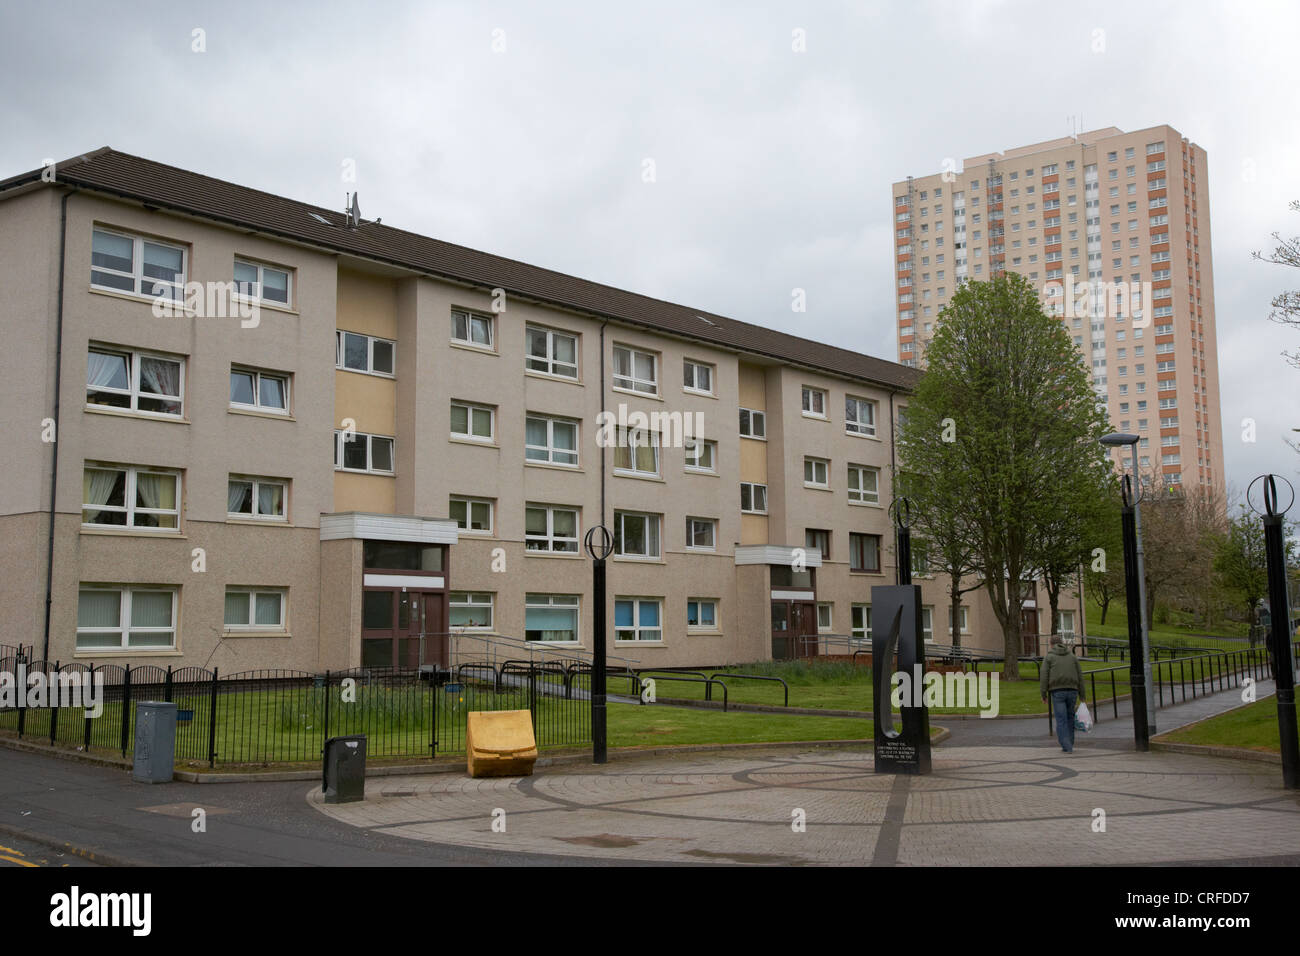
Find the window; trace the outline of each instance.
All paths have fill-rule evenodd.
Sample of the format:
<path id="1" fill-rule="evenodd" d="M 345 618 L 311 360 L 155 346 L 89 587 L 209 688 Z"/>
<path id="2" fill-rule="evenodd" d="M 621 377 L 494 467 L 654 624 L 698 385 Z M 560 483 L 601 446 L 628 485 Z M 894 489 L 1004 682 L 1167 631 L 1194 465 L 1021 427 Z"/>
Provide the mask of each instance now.
<path id="1" fill-rule="evenodd" d="M 617 556 L 648 559 L 660 558 L 660 516 L 653 514 L 616 511 L 614 523 L 614 552 Z"/>
<path id="2" fill-rule="evenodd" d="M 657 374 L 657 355 L 623 346 L 613 346 L 614 373 L 613 388 L 658 395 Z"/>
<path id="3" fill-rule="evenodd" d="M 1057 631 L 1062 634 L 1069 635 L 1074 635 L 1074 610 L 1058 610 Z"/>
<path id="4" fill-rule="evenodd" d="M 134 351 L 114 350 L 92 346 L 87 353 L 87 405 L 122 409 L 149 415 L 181 416 L 183 409 L 184 359 Z"/>
<path id="5" fill-rule="evenodd" d="M 542 327 L 528 326 L 526 330 L 526 341 L 527 347 L 526 368 L 531 371 L 577 380 L 578 375 L 577 354 L 577 336 Z"/>
<path id="6" fill-rule="evenodd" d="M 228 516 L 282 521 L 286 519 L 287 490 L 288 482 L 281 480 L 231 475 L 228 481 Z"/>
<path id="7" fill-rule="evenodd" d="M 880 564 L 880 536 L 868 534 L 850 533 L 850 567 L 852 571 L 879 573 L 881 569 Z"/>
<path id="8" fill-rule="evenodd" d="M 922 611 L 922 634 L 925 642 L 934 642 L 933 627 L 933 606 L 923 606 Z"/>
<path id="9" fill-rule="evenodd" d="M 717 599 L 706 599 L 690 598 L 687 602 L 687 628 L 702 631 L 715 631 L 718 627 Z"/>
<path id="10" fill-rule="evenodd" d="M 492 630 L 494 617 L 494 594 L 486 592 L 451 592 L 449 596 L 449 627 L 459 629 Z"/>
<path id="11" fill-rule="evenodd" d="M 815 549 L 819 551 L 823 559 L 830 559 L 830 531 L 822 529 L 806 529 L 805 536 L 805 547 L 809 550 Z"/>
<path id="12" fill-rule="evenodd" d="M 94 527 L 120 527 L 140 529 L 177 531 L 179 526 L 180 477 L 178 473 L 134 467 L 88 465 L 83 471 L 83 525 Z"/>
<path id="13" fill-rule="evenodd" d="M 818 602 L 817 607 L 817 613 L 818 631 L 822 633 L 833 632 L 833 602 Z"/>
<path id="14" fill-rule="evenodd" d="M 765 412 L 744 408 L 739 408 L 739 432 L 741 436 L 765 440 L 766 436 L 765 425 Z"/>
<path id="15" fill-rule="evenodd" d="M 829 488 L 828 481 L 829 461 L 817 458 L 804 457 L 804 485 L 819 488 Z"/>
<path id="16" fill-rule="evenodd" d="M 693 439 L 685 442 L 685 467 L 688 471 L 711 472 L 716 472 L 716 441 Z"/>
<path id="17" fill-rule="evenodd" d="M 632 598 L 615 598 L 615 641 L 662 641 L 661 604 L 660 599 Z"/>
<path id="18" fill-rule="evenodd" d="M 287 375 L 277 374 L 232 366 L 230 377 L 230 406 L 237 408 L 245 408 L 277 414 L 287 414 L 289 410 L 289 379 Z"/>
<path id="19" fill-rule="evenodd" d="M 384 474 L 392 474 L 394 470 L 393 463 L 393 452 L 394 438 L 358 432 L 352 433 L 341 430 L 335 430 L 335 451 L 334 464 L 335 470 Z"/>
<path id="20" fill-rule="evenodd" d="M 176 589 L 156 587 L 113 588 L 86 584 L 79 593 L 76 647 L 78 651 L 94 651 L 171 648 L 175 646 Z"/>
<path id="21" fill-rule="evenodd" d="M 849 396 L 846 400 L 845 421 L 847 434 L 875 436 L 876 432 L 875 417 L 876 402 Z"/>
<path id="22" fill-rule="evenodd" d="M 471 441 L 489 443 L 494 440 L 494 430 L 495 408 L 453 401 L 450 406 L 450 431 L 453 438 Z"/>
<path id="23" fill-rule="evenodd" d="M 182 247 L 97 228 L 93 230 L 91 286 L 154 298 L 165 298 L 183 302 L 185 278 L 185 251 Z"/>
<path id="24" fill-rule="evenodd" d="M 285 601 L 286 593 L 283 589 L 261 590 L 242 588 L 227 588 L 225 595 L 224 626 L 227 631 L 247 630 L 268 631 L 285 631 Z"/>
<path id="25" fill-rule="evenodd" d="M 714 519 L 706 518 L 686 517 L 686 548 L 696 550 L 716 550 L 716 523 Z"/>
<path id="26" fill-rule="evenodd" d="M 238 294 L 261 302 L 288 306 L 291 301 L 291 277 L 289 271 L 249 261 L 235 259 L 233 276 Z"/>
<path id="27" fill-rule="evenodd" d="M 851 609 L 851 634 L 854 638 L 870 640 L 872 636 L 871 605 L 867 604 L 852 604 Z"/>
<path id="28" fill-rule="evenodd" d="M 526 419 L 526 461 L 574 467 L 578 466 L 578 422 L 569 420 L 530 415 Z"/>
<path id="29" fill-rule="evenodd" d="M 712 365 L 695 362 L 688 359 L 684 361 L 684 388 L 688 391 L 709 394 L 713 394 L 713 373 L 714 369 Z"/>
<path id="30" fill-rule="evenodd" d="M 742 482 L 740 486 L 741 500 L 741 513 L 767 514 L 767 485 Z"/>
<path id="31" fill-rule="evenodd" d="M 395 343 L 392 341 L 358 333 L 336 330 L 336 368 L 388 377 L 394 377 L 394 359 Z"/>
<path id="32" fill-rule="evenodd" d="M 960 609 L 960 633 L 965 634 L 969 633 L 968 620 L 968 616 L 969 606 L 963 605 Z M 948 633 L 951 634 L 952 630 L 953 612 L 953 608 L 949 607 Z"/>
<path id="33" fill-rule="evenodd" d="M 526 506 L 525 544 L 528 551 L 578 554 L 579 521 L 577 508 L 530 504 Z"/>
<path id="34" fill-rule="evenodd" d="M 614 448 L 614 468 L 616 472 L 646 477 L 659 475 L 659 434 L 638 428 L 628 429 L 618 428 L 616 432 L 616 444 Z"/>
<path id="35" fill-rule="evenodd" d="M 525 640 L 530 641 L 576 643 L 579 612 L 579 595 L 543 594 L 528 593 L 525 599 Z"/>
<path id="36" fill-rule="evenodd" d="M 805 386 L 802 389 L 802 403 L 803 413 L 808 416 L 826 418 L 826 391 Z"/>
<path id="37" fill-rule="evenodd" d="M 850 503 L 871 504 L 879 504 L 879 469 L 865 466 L 849 464 L 848 469 L 848 495 Z"/>
<path id="38" fill-rule="evenodd" d="M 493 533 L 493 501 L 486 499 L 452 496 L 449 499 L 449 517 L 456 521 L 458 529 L 467 533 L 489 535 Z"/>
<path id="39" fill-rule="evenodd" d="M 914 576 L 921 577 L 927 577 L 931 575 L 927 542 L 919 538 L 913 538 L 911 545 L 911 571 Z"/>
<path id="40" fill-rule="evenodd" d="M 489 350 L 493 349 L 493 317 L 452 309 L 451 314 L 451 337 L 454 342 Z"/>

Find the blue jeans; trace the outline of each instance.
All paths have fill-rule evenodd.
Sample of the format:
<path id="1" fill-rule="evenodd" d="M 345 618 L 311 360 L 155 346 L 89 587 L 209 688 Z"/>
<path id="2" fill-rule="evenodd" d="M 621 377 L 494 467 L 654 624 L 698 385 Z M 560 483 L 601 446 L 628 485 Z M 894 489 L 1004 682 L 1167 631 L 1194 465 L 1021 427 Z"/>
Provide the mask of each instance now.
<path id="1" fill-rule="evenodd" d="M 1052 709 L 1056 726 L 1057 738 L 1064 752 L 1072 752 L 1075 739 L 1075 712 L 1078 694 L 1073 690 L 1056 690 L 1051 692 Z"/>

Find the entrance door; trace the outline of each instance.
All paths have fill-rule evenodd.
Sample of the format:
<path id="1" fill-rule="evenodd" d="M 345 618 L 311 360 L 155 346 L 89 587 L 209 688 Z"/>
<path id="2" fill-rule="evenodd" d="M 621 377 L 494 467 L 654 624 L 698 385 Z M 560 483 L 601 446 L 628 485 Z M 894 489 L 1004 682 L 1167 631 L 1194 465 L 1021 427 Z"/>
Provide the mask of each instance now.
<path id="1" fill-rule="evenodd" d="M 441 593 L 408 589 L 366 588 L 363 593 L 362 648 L 361 666 L 415 668 L 422 662 L 446 666 L 446 638 L 443 632 Z M 423 662 L 421 652 L 422 638 L 425 645 Z"/>
<path id="2" fill-rule="evenodd" d="M 1025 656 L 1039 656 L 1038 613 L 1037 609 L 1022 609 L 1022 651 Z"/>
<path id="3" fill-rule="evenodd" d="M 774 660 L 786 660 L 818 656 L 816 603 L 812 602 L 773 600 L 771 604 L 772 654 Z"/>

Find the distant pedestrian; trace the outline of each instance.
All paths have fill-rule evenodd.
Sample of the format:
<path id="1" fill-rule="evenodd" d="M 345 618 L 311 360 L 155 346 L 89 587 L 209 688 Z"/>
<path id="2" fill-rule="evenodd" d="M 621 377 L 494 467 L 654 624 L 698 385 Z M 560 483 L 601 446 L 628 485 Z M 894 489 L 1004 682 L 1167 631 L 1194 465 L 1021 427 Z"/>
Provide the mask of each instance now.
<path id="1" fill-rule="evenodd" d="M 1078 699 L 1083 690 L 1083 672 L 1078 660 L 1059 635 L 1052 635 L 1050 652 L 1044 658 L 1040 667 L 1040 694 L 1045 702 L 1051 694 L 1051 706 L 1055 721 L 1057 737 L 1063 751 L 1072 753 L 1075 737 L 1075 712 Z"/>

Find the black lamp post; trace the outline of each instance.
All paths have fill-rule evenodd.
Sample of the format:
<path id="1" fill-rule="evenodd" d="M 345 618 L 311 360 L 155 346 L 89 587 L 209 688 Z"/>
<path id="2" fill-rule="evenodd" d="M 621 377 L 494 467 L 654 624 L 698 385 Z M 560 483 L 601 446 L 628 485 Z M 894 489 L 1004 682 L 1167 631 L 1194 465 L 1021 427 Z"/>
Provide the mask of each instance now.
<path id="1" fill-rule="evenodd" d="M 606 664 L 606 560 L 614 547 L 614 540 L 608 529 L 601 524 L 589 529 L 585 537 L 584 548 L 593 560 L 593 612 L 594 622 L 591 687 L 591 721 L 593 740 L 593 764 L 607 763 Z"/>
<path id="2" fill-rule="evenodd" d="M 1291 790 L 1300 789 L 1300 738 L 1298 734 L 1295 704 L 1295 677 L 1290 644 L 1290 624 L 1283 539 L 1283 517 L 1294 501 L 1294 490 L 1286 507 L 1279 508 L 1277 481 L 1281 480 L 1290 488 L 1285 479 L 1269 474 L 1255 479 L 1248 490 L 1247 498 L 1250 503 L 1250 490 L 1262 479 L 1264 510 L 1261 514 L 1264 530 L 1271 626 L 1269 640 L 1273 663 L 1284 787 Z"/>
<path id="3" fill-rule="evenodd" d="M 1133 473 L 1131 483 L 1126 475 L 1121 485 L 1124 502 L 1123 519 L 1125 531 L 1126 597 L 1129 625 L 1131 675 L 1140 671 L 1140 679 L 1135 683 L 1131 677 L 1131 700 L 1135 717 L 1135 737 L 1137 732 L 1137 713 L 1141 708 L 1143 730 L 1137 749 L 1145 752 L 1150 737 L 1156 730 L 1153 682 L 1151 678 L 1148 622 L 1146 616 L 1145 572 L 1139 503 L 1141 492 L 1137 451 L 1141 436 L 1129 433 L 1111 433 L 1099 438 L 1100 443 L 1108 448 L 1129 446 L 1131 450 Z M 1132 523 L 1132 539 L 1130 543 L 1128 525 Z"/>

